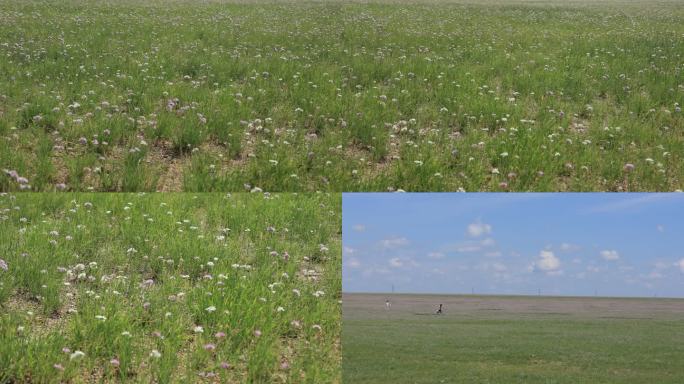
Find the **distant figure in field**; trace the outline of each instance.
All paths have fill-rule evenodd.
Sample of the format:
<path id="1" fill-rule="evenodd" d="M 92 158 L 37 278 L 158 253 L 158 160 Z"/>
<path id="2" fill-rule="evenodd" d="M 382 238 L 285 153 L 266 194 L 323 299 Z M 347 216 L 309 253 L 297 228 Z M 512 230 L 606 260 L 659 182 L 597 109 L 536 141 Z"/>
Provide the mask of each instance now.
<path id="1" fill-rule="evenodd" d="M 391 303 L 389 299 L 386 299 L 386 309 L 389 310 L 390 310 L 391 306 Z"/>
<path id="2" fill-rule="evenodd" d="M 439 304 L 439 308 L 436 313 L 437 314 L 442 314 L 442 304 Z"/>

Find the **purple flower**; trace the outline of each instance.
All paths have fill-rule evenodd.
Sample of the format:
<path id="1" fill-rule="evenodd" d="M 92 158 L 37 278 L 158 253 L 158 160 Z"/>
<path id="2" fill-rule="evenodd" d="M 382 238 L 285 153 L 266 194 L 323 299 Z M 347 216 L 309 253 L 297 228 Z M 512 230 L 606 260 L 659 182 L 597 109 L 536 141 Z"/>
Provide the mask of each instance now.
<path id="1" fill-rule="evenodd" d="M 209 343 L 204 345 L 204 349 L 208 351 L 214 351 L 216 348 L 217 347 L 213 344 Z"/>
<path id="2" fill-rule="evenodd" d="M 8 264 L 2 259 L 0 259 L 0 269 L 7 271 L 8 269 Z"/>
<path id="3" fill-rule="evenodd" d="M 79 143 L 82 145 L 87 145 L 88 143 L 88 142 L 87 138 L 83 137 L 82 137 L 80 138 L 79 139 Z"/>
<path id="4" fill-rule="evenodd" d="M 15 170 L 5 170 L 5 173 L 10 177 L 16 180 L 19 176 L 17 171 Z"/>
<path id="5" fill-rule="evenodd" d="M 220 366 L 222 367 L 220 368 L 226 369 L 230 369 L 231 367 L 231 366 L 228 362 L 224 361 L 222 362 L 221 362 Z"/>
<path id="6" fill-rule="evenodd" d="M 634 170 L 635 169 L 635 165 L 631 163 L 626 163 L 623 168 L 624 171 L 626 172 L 630 172 Z"/>
<path id="7" fill-rule="evenodd" d="M 59 183 L 55 185 L 58 190 L 65 190 L 67 186 L 66 185 L 65 183 Z"/>
<path id="8" fill-rule="evenodd" d="M 119 367 L 120 365 L 120 361 L 118 359 L 114 358 L 110 360 L 110 364 L 114 367 Z"/>
<path id="9" fill-rule="evenodd" d="M 226 334 L 223 332 L 217 332 L 215 335 L 216 338 L 220 339 L 226 337 Z"/>
<path id="10" fill-rule="evenodd" d="M 53 367 L 58 370 L 63 371 L 64 371 L 64 367 L 60 364 L 54 364 Z"/>

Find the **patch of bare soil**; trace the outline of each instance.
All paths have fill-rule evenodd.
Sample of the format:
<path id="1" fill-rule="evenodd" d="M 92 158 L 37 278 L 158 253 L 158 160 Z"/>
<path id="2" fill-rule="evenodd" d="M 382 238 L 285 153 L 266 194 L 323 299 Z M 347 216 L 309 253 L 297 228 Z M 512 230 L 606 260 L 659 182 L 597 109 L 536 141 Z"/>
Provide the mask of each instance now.
<path id="1" fill-rule="evenodd" d="M 184 166 L 187 161 L 185 157 L 180 157 L 173 151 L 171 142 L 163 141 L 159 141 L 150 147 L 145 160 L 147 163 L 157 165 L 164 169 L 158 181 L 156 190 L 159 192 L 178 192 L 182 191 L 182 178 Z"/>
<path id="2" fill-rule="evenodd" d="M 68 320 L 70 310 L 75 309 L 75 290 L 71 289 L 67 289 L 63 295 L 62 306 L 52 313 L 44 315 L 42 304 L 37 300 L 24 293 L 17 293 L 11 296 L 4 304 L 4 311 L 27 315 L 31 317 L 34 327 L 33 334 L 37 336 L 41 336 L 64 327 Z"/>

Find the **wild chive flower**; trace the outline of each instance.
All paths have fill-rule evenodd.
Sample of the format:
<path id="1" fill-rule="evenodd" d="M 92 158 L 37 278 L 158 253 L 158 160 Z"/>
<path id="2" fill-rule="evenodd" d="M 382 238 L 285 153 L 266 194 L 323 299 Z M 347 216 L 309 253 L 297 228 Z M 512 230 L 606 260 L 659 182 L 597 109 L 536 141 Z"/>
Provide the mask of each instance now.
<path id="1" fill-rule="evenodd" d="M 634 170 L 635 169 L 635 165 L 631 163 L 626 163 L 623 168 L 624 171 L 626 172 L 630 172 Z"/>
<path id="2" fill-rule="evenodd" d="M 118 359 L 114 358 L 110 360 L 110 364 L 114 367 L 119 367 L 120 365 L 120 361 Z"/>
<path id="3" fill-rule="evenodd" d="M 0 269 L 5 270 L 3 271 L 7 271 L 8 269 L 8 264 L 2 259 L 0 259 Z"/>
<path id="4" fill-rule="evenodd" d="M 85 356 L 85 353 L 79 350 L 78 350 L 74 352 L 70 355 L 70 360 L 75 360 L 80 359 Z"/>
<path id="5" fill-rule="evenodd" d="M 226 337 L 226 334 L 223 332 L 217 332 L 215 335 L 216 338 L 219 339 Z"/>
<path id="6" fill-rule="evenodd" d="M 208 351 L 214 351 L 216 348 L 217 347 L 213 344 L 209 343 L 204 345 L 204 349 Z"/>
<path id="7" fill-rule="evenodd" d="M 161 357 L 161 353 L 157 350 L 155 349 L 151 351 L 150 356 L 151 357 L 155 358 L 159 358 Z"/>
<path id="8" fill-rule="evenodd" d="M 210 306 L 205 309 L 205 311 L 206 311 L 210 313 L 214 312 L 215 310 L 216 312 L 216 307 L 214 306 Z"/>
<path id="9" fill-rule="evenodd" d="M 259 337 L 263 334 L 262 333 L 259 329 L 256 329 L 254 332 L 254 336 L 258 338 Z"/>
<path id="10" fill-rule="evenodd" d="M 220 365 L 222 369 L 230 369 L 231 367 L 231 366 L 228 362 L 224 361 L 220 363 Z"/>

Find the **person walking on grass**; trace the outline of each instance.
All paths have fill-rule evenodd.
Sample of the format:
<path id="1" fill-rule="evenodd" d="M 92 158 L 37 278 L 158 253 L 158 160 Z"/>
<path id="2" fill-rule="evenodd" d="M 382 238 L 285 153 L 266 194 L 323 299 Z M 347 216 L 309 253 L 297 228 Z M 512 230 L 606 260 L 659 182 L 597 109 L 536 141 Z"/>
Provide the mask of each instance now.
<path id="1" fill-rule="evenodd" d="M 391 306 L 391 303 L 389 299 L 386 299 L 386 310 L 390 310 Z"/>
<path id="2" fill-rule="evenodd" d="M 443 313 L 442 310 L 442 304 L 439 304 L 439 307 L 436 313 L 437 315 L 438 313 L 438 315 Z"/>

